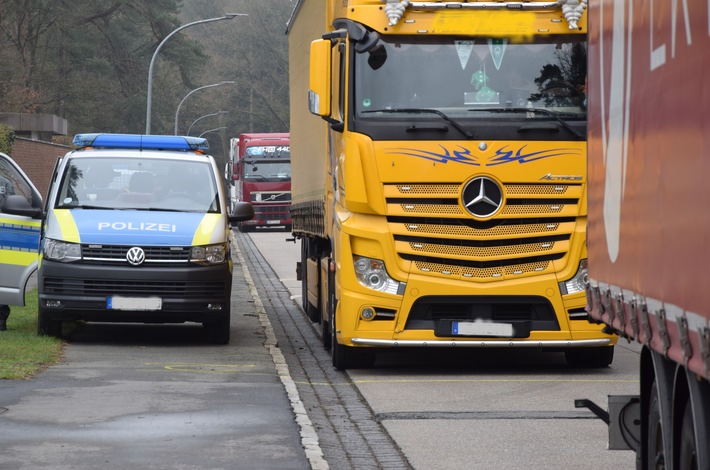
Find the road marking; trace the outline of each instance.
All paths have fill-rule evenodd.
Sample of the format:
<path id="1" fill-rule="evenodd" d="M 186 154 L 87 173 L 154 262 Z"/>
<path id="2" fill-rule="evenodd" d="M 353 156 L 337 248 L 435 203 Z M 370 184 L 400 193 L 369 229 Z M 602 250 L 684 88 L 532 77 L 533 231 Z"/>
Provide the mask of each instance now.
<path id="1" fill-rule="evenodd" d="M 353 379 L 349 382 L 340 384 L 336 384 L 332 382 L 317 382 L 301 381 L 295 382 L 301 385 L 324 386 L 346 385 L 350 383 L 357 384 L 366 384 L 370 383 L 374 384 L 417 383 L 612 383 L 638 383 L 638 380 L 630 379 L 489 379 L 472 378 L 468 379 L 359 379 Z"/>
<path id="2" fill-rule="evenodd" d="M 385 420 L 420 420 L 427 419 L 450 420 L 454 419 L 479 420 L 503 419 L 507 420 L 532 419 L 594 419 L 596 420 L 601 419 L 589 411 L 527 411 L 523 410 L 521 411 L 479 411 L 457 412 L 440 412 L 436 411 L 430 412 L 389 412 L 377 414 L 378 419 Z"/>
<path id="3" fill-rule="evenodd" d="M 214 373 L 235 373 L 251 375 L 255 375 L 274 376 L 275 374 L 271 373 L 254 371 L 250 370 L 256 368 L 257 364 L 211 364 L 189 363 L 144 363 L 145 366 L 157 366 L 166 370 L 181 372 Z"/>

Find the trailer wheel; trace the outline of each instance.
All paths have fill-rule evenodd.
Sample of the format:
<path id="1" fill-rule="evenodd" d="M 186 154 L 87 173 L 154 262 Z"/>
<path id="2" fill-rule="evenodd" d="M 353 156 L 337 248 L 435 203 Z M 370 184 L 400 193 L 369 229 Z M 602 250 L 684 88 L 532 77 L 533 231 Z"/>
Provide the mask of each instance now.
<path id="1" fill-rule="evenodd" d="M 698 462 L 698 452 L 696 448 L 696 443 L 692 410 L 691 404 L 687 401 L 682 419 L 678 457 L 679 460 L 677 468 L 680 470 L 695 470 L 699 469 Z"/>
<path id="2" fill-rule="evenodd" d="M 320 311 L 310 303 L 308 299 L 308 273 L 307 262 L 312 251 L 308 248 L 311 246 L 309 239 L 302 239 L 301 260 L 301 271 L 302 303 L 302 307 L 308 318 L 315 323 L 320 321 Z"/>
<path id="3" fill-rule="evenodd" d="M 609 366 L 613 360 L 614 346 L 602 346 L 604 347 L 586 348 L 579 348 L 569 349 L 565 351 L 565 357 L 568 364 L 575 367 L 592 368 L 604 368 Z"/>
<path id="4" fill-rule="evenodd" d="M 648 409 L 648 421 L 646 445 L 647 451 L 646 456 L 646 460 L 648 468 L 657 469 L 665 468 L 664 444 L 659 395 L 656 380 L 654 380 L 651 386 Z"/>
<path id="5" fill-rule="evenodd" d="M 52 318 L 49 313 L 40 310 L 38 314 L 38 327 L 37 332 L 39 336 L 49 336 L 53 337 L 60 338 L 62 334 L 62 321 Z"/>

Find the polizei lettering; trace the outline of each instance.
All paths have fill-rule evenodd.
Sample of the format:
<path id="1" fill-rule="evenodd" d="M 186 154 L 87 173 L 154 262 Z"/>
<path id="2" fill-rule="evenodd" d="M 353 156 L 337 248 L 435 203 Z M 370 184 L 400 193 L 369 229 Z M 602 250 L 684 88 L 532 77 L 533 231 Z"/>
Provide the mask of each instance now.
<path id="1" fill-rule="evenodd" d="M 138 223 L 130 222 L 98 222 L 98 231 L 109 229 L 119 231 L 143 231 L 166 232 L 176 232 L 176 224 L 155 223 L 143 222 Z"/>

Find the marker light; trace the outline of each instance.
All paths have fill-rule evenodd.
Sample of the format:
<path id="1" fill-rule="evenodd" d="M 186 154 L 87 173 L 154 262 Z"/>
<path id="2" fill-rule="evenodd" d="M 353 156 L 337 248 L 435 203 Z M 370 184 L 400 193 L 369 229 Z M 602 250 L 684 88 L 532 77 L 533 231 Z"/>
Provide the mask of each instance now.
<path id="1" fill-rule="evenodd" d="M 77 134 L 73 140 L 73 144 L 80 147 L 108 148 L 117 149 L 163 150 L 181 150 L 185 151 L 194 150 L 209 150 L 208 141 L 204 138 L 185 136 L 151 135 L 93 133 L 91 134 Z"/>

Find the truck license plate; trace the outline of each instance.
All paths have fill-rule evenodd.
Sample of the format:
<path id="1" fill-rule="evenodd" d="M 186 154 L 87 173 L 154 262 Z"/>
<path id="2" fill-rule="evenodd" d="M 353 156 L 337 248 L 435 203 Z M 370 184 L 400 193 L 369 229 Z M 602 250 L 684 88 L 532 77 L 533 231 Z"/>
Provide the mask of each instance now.
<path id="1" fill-rule="evenodd" d="M 282 222 L 279 220 L 268 220 L 267 219 L 266 224 L 273 225 L 278 225 Z"/>
<path id="2" fill-rule="evenodd" d="M 158 297 L 133 297 L 111 296 L 107 298 L 107 309 L 122 310 L 145 311 L 149 311 L 160 310 L 162 306 L 162 299 Z"/>
<path id="3" fill-rule="evenodd" d="M 454 321 L 452 324 L 452 335 L 473 336 L 485 336 L 508 337 L 513 337 L 513 324 L 486 322 L 481 321 L 475 322 L 462 322 Z"/>

